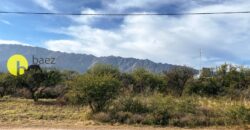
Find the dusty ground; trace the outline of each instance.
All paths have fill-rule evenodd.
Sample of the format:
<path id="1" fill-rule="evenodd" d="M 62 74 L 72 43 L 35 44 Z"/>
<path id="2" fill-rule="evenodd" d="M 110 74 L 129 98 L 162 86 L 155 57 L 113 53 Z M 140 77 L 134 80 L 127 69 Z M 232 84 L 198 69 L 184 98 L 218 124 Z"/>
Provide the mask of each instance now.
<path id="1" fill-rule="evenodd" d="M 43 127 L 33 128 L 35 127 L 27 128 L 2 128 L 0 127 L 1 130 L 191 130 L 193 129 L 188 129 L 172 128 L 138 128 L 132 127 L 134 128 L 129 127 L 125 128 L 124 126 L 124 128 L 120 127 L 93 127 L 77 128 L 49 128 Z M 217 128 L 210 128 L 198 129 L 198 128 L 194 130 L 217 130 Z M 221 130 L 229 130 L 226 128 L 220 128 L 222 129 L 218 129 Z M 235 130 L 238 130 L 236 127 Z M 242 130 L 244 130 L 243 127 Z"/>
<path id="2" fill-rule="evenodd" d="M 139 127 L 133 126 L 114 126 L 108 125 L 90 126 L 53 126 L 44 127 L 40 126 L 17 126 L 13 125 L 15 126 L 2 126 L 1 125 L 0 130 L 246 130 L 250 129 L 250 127 L 243 126 L 235 127 L 219 127 L 201 128 L 180 128 L 168 127 L 162 128 L 156 127 L 138 126 Z"/>

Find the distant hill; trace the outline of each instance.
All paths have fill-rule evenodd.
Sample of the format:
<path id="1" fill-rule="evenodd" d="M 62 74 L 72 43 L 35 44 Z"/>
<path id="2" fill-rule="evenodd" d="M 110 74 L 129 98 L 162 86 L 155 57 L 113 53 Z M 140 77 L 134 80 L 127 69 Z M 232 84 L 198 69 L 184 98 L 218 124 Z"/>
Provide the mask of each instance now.
<path id="1" fill-rule="evenodd" d="M 155 63 L 149 60 L 144 60 L 132 58 L 126 58 L 110 56 L 106 57 L 97 57 L 93 55 L 66 53 L 53 51 L 38 47 L 34 47 L 18 45 L 6 45 L 2 44 L 4 45 L 0 45 L 0 71 L 5 72 L 7 71 L 6 65 L 8 58 L 14 54 L 20 54 L 25 55 L 29 62 L 29 64 L 33 64 L 32 63 L 33 56 L 37 58 L 55 58 L 55 64 L 51 65 L 40 65 L 43 67 L 49 67 L 56 68 L 60 70 L 70 70 L 80 72 L 80 73 L 85 72 L 95 64 L 97 63 L 110 64 L 114 66 L 117 66 L 121 71 L 125 72 L 129 72 L 137 68 L 144 68 L 151 71 L 152 72 L 160 73 L 160 72 L 168 70 L 179 66 L 169 64 Z"/>

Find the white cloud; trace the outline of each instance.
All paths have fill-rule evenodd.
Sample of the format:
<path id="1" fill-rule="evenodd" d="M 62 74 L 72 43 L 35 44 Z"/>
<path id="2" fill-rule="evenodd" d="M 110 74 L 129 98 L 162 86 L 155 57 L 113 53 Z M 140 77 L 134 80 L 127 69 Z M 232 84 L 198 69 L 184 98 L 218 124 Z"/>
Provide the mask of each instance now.
<path id="1" fill-rule="evenodd" d="M 96 19 L 101 17 L 103 16 L 91 16 L 83 15 L 85 16 L 80 16 L 76 17 L 76 16 L 71 17 L 72 20 L 78 23 L 85 24 L 89 24 L 93 23 Z M 87 8 L 81 11 L 82 14 L 97 14 L 102 12 L 99 12 L 90 8 Z"/>
<path id="2" fill-rule="evenodd" d="M 18 45 L 31 46 L 30 44 L 23 43 L 18 41 L 12 40 L 1 40 L 0 38 L 0 44 L 9 44 Z"/>
<path id="3" fill-rule="evenodd" d="M 79 52 L 81 48 L 82 49 L 84 49 L 80 47 L 82 47 L 81 43 L 77 42 L 78 41 L 64 40 L 57 40 L 55 41 L 46 41 L 45 44 L 48 48 L 53 48 L 54 51 L 69 50 L 66 52 Z M 57 48 L 54 47 L 57 46 Z"/>
<path id="4" fill-rule="evenodd" d="M 119 28 L 111 29 L 102 29 L 91 26 L 85 23 L 91 23 L 92 18 L 87 18 L 82 20 L 76 19 L 79 23 L 60 30 L 60 32 L 71 36 L 75 39 L 73 40 L 51 40 L 45 43 L 48 48 L 54 50 L 59 50 L 69 52 L 73 52 L 93 54 L 99 56 L 106 56 L 113 55 L 126 57 L 145 58 L 158 62 L 172 63 L 173 64 L 188 65 L 194 67 L 199 67 L 199 51 L 201 47 L 203 51 L 202 65 L 213 66 L 226 61 L 239 64 L 250 60 L 247 56 L 250 55 L 250 43 L 249 45 L 250 37 L 250 18 L 248 14 L 235 14 L 233 15 L 215 15 L 193 16 L 170 17 L 166 16 L 126 16 Z M 188 10 L 192 12 L 241 11 L 246 10 L 250 8 L 250 1 L 239 1 L 207 6 L 198 7 Z M 124 5 L 133 6 L 128 3 Z M 138 4 L 136 6 L 147 6 Z M 154 0 L 146 0 L 149 2 Z"/>
<path id="5" fill-rule="evenodd" d="M 52 0 L 35 0 L 33 1 L 41 7 L 47 10 L 51 11 L 55 11 L 55 9 L 52 3 Z"/>

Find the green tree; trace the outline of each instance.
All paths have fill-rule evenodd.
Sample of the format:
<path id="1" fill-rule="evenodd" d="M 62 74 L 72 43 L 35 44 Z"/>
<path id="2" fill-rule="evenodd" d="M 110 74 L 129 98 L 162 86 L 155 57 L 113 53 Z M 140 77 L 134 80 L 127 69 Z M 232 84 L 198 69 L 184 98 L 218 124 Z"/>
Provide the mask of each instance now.
<path id="1" fill-rule="evenodd" d="M 204 79 L 213 77 L 214 75 L 213 69 L 211 68 L 202 68 L 200 76 L 200 79 Z"/>
<path id="2" fill-rule="evenodd" d="M 43 85 L 46 87 L 52 87 L 60 83 L 60 81 L 61 83 L 63 79 L 62 79 L 63 77 L 60 71 L 56 70 L 48 70 L 43 72 L 44 74 L 44 78 Z"/>
<path id="3" fill-rule="evenodd" d="M 64 82 L 67 81 L 65 82 L 70 81 L 74 79 L 78 76 L 79 76 L 79 73 L 75 71 L 71 71 L 65 70 L 61 72 L 62 77 L 61 77 L 63 82 Z"/>
<path id="4" fill-rule="evenodd" d="M 120 78 L 120 72 L 118 68 L 111 65 L 101 64 L 96 64 L 88 70 L 87 73 L 90 74 L 98 76 L 108 75 L 112 75 L 113 77 Z"/>
<path id="5" fill-rule="evenodd" d="M 167 85 L 165 80 L 163 76 L 151 73 L 148 71 L 142 68 L 138 68 L 132 72 L 132 75 L 134 79 L 134 84 L 133 88 L 134 92 L 139 93 L 147 92 L 160 91 L 164 90 L 164 89 L 166 86 Z"/>
<path id="6" fill-rule="evenodd" d="M 134 75 L 132 75 L 129 73 L 122 73 L 120 79 L 120 80 L 122 84 L 122 88 L 121 88 L 124 93 L 129 93 L 133 92 L 133 84 L 135 84 L 135 80 L 133 76 Z"/>
<path id="7" fill-rule="evenodd" d="M 83 75 L 78 77 L 70 83 L 71 88 L 67 95 L 72 103 L 80 104 L 84 105 L 88 104 L 93 112 L 98 112 L 103 110 L 107 105 L 110 101 L 116 97 L 119 91 L 121 83 L 115 78 L 111 75 L 101 75 L 103 76 L 97 75 L 89 74 L 85 74 Z"/>
<path id="8" fill-rule="evenodd" d="M 184 89 L 184 94 L 191 95 L 208 96 L 217 96 L 221 94 L 222 90 L 215 78 L 207 78 L 205 79 L 192 79 L 187 82 Z"/>
<path id="9" fill-rule="evenodd" d="M 3 97 L 6 93 L 8 87 L 7 84 L 6 80 L 7 76 L 7 75 L 3 73 L 1 74 L 0 75 L 0 97 Z"/>
<path id="10" fill-rule="evenodd" d="M 193 78 L 195 73 L 194 70 L 187 67 L 178 67 L 174 68 L 170 70 L 165 72 L 166 77 L 168 82 L 168 88 L 167 88 L 169 93 L 173 95 L 180 96 L 182 95 L 184 88 L 184 87 L 186 83 L 189 79 Z"/>
<path id="11" fill-rule="evenodd" d="M 221 66 L 219 70 L 218 68 L 218 82 L 221 81 L 221 86 L 224 90 L 224 95 L 227 95 L 231 97 L 232 98 L 237 98 L 241 96 L 242 91 L 246 90 L 248 88 L 248 84 L 247 77 L 248 77 L 247 70 L 241 67 L 232 65 L 225 64 Z M 224 71 L 223 75 L 220 73 L 219 73 L 223 67 L 226 68 L 226 71 Z"/>
<path id="12" fill-rule="evenodd" d="M 250 81 L 250 73 L 249 69 L 248 69 L 241 67 L 228 64 L 224 64 L 219 67 L 218 66 L 215 72 L 214 72 L 209 69 L 203 69 L 200 79 L 197 79 L 190 82 L 186 85 L 187 88 L 185 89 L 187 93 L 191 94 L 198 94 L 202 96 L 217 96 L 219 95 L 224 96 L 228 96 L 233 98 L 237 98 L 241 96 L 243 92 L 243 91 L 247 89 Z"/>
<path id="13" fill-rule="evenodd" d="M 230 83 L 228 76 L 227 77 L 228 69 L 228 64 L 224 64 L 222 65 L 216 69 L 216 73 L 215 77 L 218 81 L 219 84 L 220 82 L 220 86 L 224 88 L 229 86 L 229 81 Z"/>
<path id="14" fill-rule="evenodd" d="M 27 71 L 26 71 L 24 75 L 20 76 L 21 78 L 21 82 L 20 80 L 17 82 L 21 83 L 21 87 L 23 87 L 27 88 L 30 92 L 32 96 L 32 98 L 35 102 L 38 101 L 38 93 L 36 93 L 40 86 L 44 80 L 45 78 L 44 74 L 42 70 L 39 66 L 33 66 L 35 65 L 31 66 L 30 66 Z"/>
<path id="15" fill-rule="evenodd" d="M 0 97 L 4 96 L 5 95 L 10 95 L 14 94 L 16 89 L 20 84 L 20 78 L 18 77 L 16 77 L 6 73 L 2 73 L 1 75 L 0 73 Z"/>

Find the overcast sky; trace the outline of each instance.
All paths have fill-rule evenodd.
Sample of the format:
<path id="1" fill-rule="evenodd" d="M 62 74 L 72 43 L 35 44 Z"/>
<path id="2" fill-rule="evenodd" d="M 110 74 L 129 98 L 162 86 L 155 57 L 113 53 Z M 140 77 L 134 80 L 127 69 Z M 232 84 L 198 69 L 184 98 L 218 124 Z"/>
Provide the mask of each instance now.
<path id="1" fill-rule="evenodd" d="M 157 62 L 183 65 L 187 65 L 193 67 L 198 67 L 199 63 L 200 47 L 202 50 L 202 66 L 215 66 L 226 62 L 228 63 L 244 65 L 250 65 L 250 14 L 212 15 L 186 16 L 63 16 L 33 15 L 0 14 L 0 44 L 22 44 L 43 47 L 51 50 L 89 54 L 100 56 L 108 56 L 112 55 L 117 56 L 147 59 Z M 250 10 L 250 0 L 1 0 L 0 5 L 2 11 L 50 12 L 73 13 L 169 13 L 200 12 L 239 11 L 246 11 Z"/>

